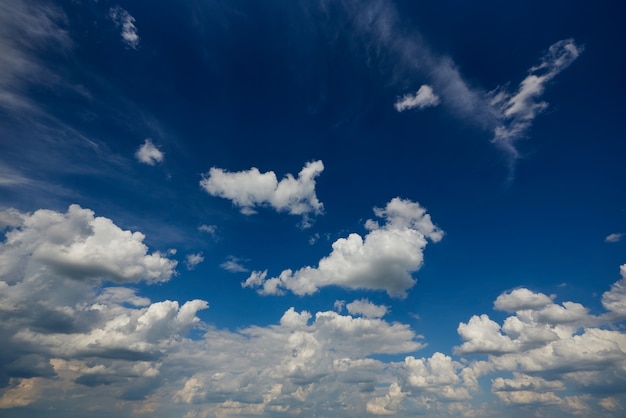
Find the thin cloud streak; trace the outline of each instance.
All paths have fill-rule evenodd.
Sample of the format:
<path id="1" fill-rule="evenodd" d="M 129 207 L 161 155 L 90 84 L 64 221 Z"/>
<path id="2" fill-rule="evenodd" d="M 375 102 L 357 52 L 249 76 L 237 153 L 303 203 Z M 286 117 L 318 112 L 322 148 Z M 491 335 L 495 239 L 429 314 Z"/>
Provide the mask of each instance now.
<path id="1" fill-rule="evenodd" d="M 371 2 L 363 0 L 353 0 L 342 3 L 358 35 L 365 35 L 377 51 L 385 51 L 394 55 L 399 66 L 406 72 L 426 77 L 443 105 L 455 115 L 476 125 L 492 134 L 492 142 L 504 151 L 507 158 L 511 177 L 520 154 L 515 144 L 526 135 L 535 117 L 549 105 L 540 99 L 548 83 L 557 75 L 578 58 L 584 48 L 571 39 L 562 40 L 551 45 L 539 64 L 530 68 L 528 76 L 523 80 L 515 93 L 511 93 L 500 87 L 490 92 L 469 84 L 462 76 L 452 58 L 434 52 L 416 30 L 408 34 L 401 30 L 401 20 L 396 9 L 391 2 Z M 410 97 L 405 105 L 395 104 L 397 110 L 410 108 Z"/>

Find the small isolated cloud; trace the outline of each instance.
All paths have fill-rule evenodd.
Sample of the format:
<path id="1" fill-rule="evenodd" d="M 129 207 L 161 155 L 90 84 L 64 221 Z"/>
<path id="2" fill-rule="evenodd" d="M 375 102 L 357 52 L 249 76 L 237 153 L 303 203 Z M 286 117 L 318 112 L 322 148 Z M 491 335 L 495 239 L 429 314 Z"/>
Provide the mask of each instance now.
<path id="1" fill-rule="evenodd" d="M 604 241 L 608 243 L 616 243 L 620 241 L 621 241 L 624 236 L 624 233 L 612 233 L 607 236 Z"/>
<path id="2" fill-rule="evenodd" d="M 395 109 L 399 112 L 416 108 L 422 109 L 428 107 L 437 106 L 440 102 L 439 97 L 434 92 L 431 86 L 423 84 L 415 94 L 407 94 L 400 98 L 394 105 Z"/>
<path id="3" fill-rule="evenodd" d="M 432 223 L 430 216 L 418 203 L 394 197 L 384 209 L 374 208 L 376 216 L 385 220 L 383 227 L 373 220 L 368 220 L 365 226 L 370 231 L 364 238 L 355 233 L 334 242 L 331 253 L 320 260 L 317 267 L 306 266 L 296 271 L 286 269 L 277 277 L 267 278 L 267 271 L 254 271 L 242 285 L 246 287 L 257 288 L 260 294 L 284 294 L 286 289 L 298 295 L 309 295 L 315 293 L 319 288 L 333 285 L 351 289 L 385 290 L 391 297 L 406 297 L 406 291 L 414 285 L 416 281 L 410 274 L 420 269 L 423 261 L 423 251 L 427 244 L 427 238 L 436 243 L 443 238 L 443 232 Z"/>
<path id="4" fill-rule="evenodd" d="M 380 318 L 384 316 L 388 311 L 388 307 L 381 305 L 377 305 L 373 303 L 366 299 L 360 299 L 352 302 L 346 305 L 348 312 L 353 315 L 359 315 L 368 318 Z"/>
<path id="5" fill-rule="evenodd" d="M 187 255 L 185 263 L 188 270 L 193 270 L 199 264 L 204 261 L 204 258 L 202 252 L 199 252 L 199 253 Z"/>
<path id="6" fill-rule="evenodd" d="M 261 206 L 270 206 L 280 212 L 287 212 L 293 215 L 304 215 L 304 226 L 307 226 L 308 215 L 313 214 L 317 215 L 323 213 L 323 204 L 318 200 L 315 190 L 315 179 L 324 169 L 323 161 L 314 161 L 306 164 L 299 173 L 298 178 L 288 173 L 279 183 L 273 171 L 262 173 L 254 167 L 249 170 L 236 172 L 229 172 L 222 169 L 213 167 L 205 174 L 200 182 L 201 187 L 209 194 L 231 200 L 233 204 L 241 208 L 241 213 L 248 215 L 256 213 L 255 208 Z"/>
<path id="7" fill-rule="evenodd" d="M 221 268 L 227 271 L 235 273 L 245 272 L 249 272 L 249 269 L 248 269 L 242 265 L 242 260 L 236 257 L 232 256 L 226 260 L 226 261 L 221 264 L 220 265 Z"/>
<path id="8" fill-rule="evenodd" d="M 162 162 L 164 159 L 164 153 L 157 148 L 152 142 L 151 139 L 146 139 L 136 152 L 135 155 L 139 162 L 149 165 L 153 166 L 158 163 Z"/>
<path id="9" fill-rule="evenodd" d="M 124 43 L 129 47 L 133 49 L 137 49 L 139 45 L 140 39 L 137 33 L 137 29 L 134 24 L 135 20 L 127 11 L 117 5 L 109 10 L 109 15 L 118 28 L 121 28 L 121 36 Z"/>
<path id="10" fill-rule="evenodd" d="M 203 224 L 198 227 L 199 232 L 200 231 L 205 232 L 213 236 L 215 236 L 215 235 L 217 231 L 217 226 L 215 225 L 209 225 Z"/>

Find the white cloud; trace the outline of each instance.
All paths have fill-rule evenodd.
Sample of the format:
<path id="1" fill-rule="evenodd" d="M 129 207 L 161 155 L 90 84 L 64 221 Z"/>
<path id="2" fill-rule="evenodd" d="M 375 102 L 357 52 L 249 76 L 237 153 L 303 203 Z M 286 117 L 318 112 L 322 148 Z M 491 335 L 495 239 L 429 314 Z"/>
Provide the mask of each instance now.
<path id="1" fill-rule="evenodd" d="M 528 309 L 535 309 L 542 308 L 552 303 L 552 299 L 545 295 L 540 293 L 535 293 L 525 288 L 519 288 L 507 293 L 500 294 L 494 303 L 494 309 L 502 311 L 511 312 Z"/>
<path id="2" fill-rule="evenodd" d="M 604 241 L 608 243 L 616 243 L 620 241 L 621 241 L 624 236 L 624 234 L 622 233 L 612 233 L 607 236 Z"/>
<path id="3" fill-rule="evenodd" d="M 426 345 L 409 325 L 382 319 L 386 309 L 363 299 L 345 305 L 352 316 L 331 311 L 311 312 L 288 308 L 278 320 L 267 326 L 250 326 L 231 331 L 202 322 L 197 313 L 209 305 L 204 300 L 153 302 L 129 287 L 104 285 L 105 275 L 86 280 L 65 273 L 48 260 L 36 257 L 38 246 L 71 248 L 70 242 L 80 243 L 102 233 L 90 211 L 74 206 L 66 213 L 40 211 L 30 214 L 12 211 L 8 215 L 6 240 L 0 244 L 0 337 L 0 368 L 9 379 L 0 389 L 0 408 L 32 407 L 39 411 L 54 404 L 55 412 L 69 417 L 84 409 L 101 415 L 127 417 L 158 412 L 165 416 L 261 416 L 294 415 L 363 416 L 370 414 L 404 416 L 500 416 L 514 413 L 520 405 L 522 415 L 555 416 L 615 414 L 623 410 L 626 367 L 626 335 L 611 321 L 600 327 L 589 325 L 600 320 L 590 315 L 585 307 L 572 301 L 557 304 L 534 292 L 503 293 L 506 308 L 516 313 L 506 318 L 501 326 L 486 315 L 473 317 L 459 332 L 464 340 L 462 354 L 483 353 L 487 358 L 458 360 L 439 352 L 419 359 L 414 353 Z M 441 232 L 423 218 L 424 212 L 412 202 L 398 201 L 376 212 L 387 221 L 383 228 L 370 220 L 371 232 L 389 227 L 418 229 L 433 239 L 441 239 Z M 104 258 L 121 266 L 136 265 L 142 271 L 147 249 L 140 256 L 96 246 Z M 107 230 L 112 241 L 123 243 L 130 238 L 111 222 Z M 480 390 L 479 378 L 491 377 L 492 396 L 501 402 L 490 402 L 489 394 Z M 610 311 L 621 293 L 613 287 L 605 307 Z"/>
<path id="4" fill-rule="evenodd" d="M 187 267 L 187 269 L 192 270 L 199 264 L 204 261 L 204 258 L 202 252 L 194 254 L 187 254 L 185 263 Z"/>
<path id="5" fill-rule="evenodd" d="M 137 29 L 134 24 L 135 20 L 127 11 L 118 6 L 109 9 L 109 15 L 117 27 L 121 28 L 121 36 L 124 43 L 129 47 L 136 50 L 139 47 L 140 39 L 137 33 Z"/>
<path id="6" fill-rule="evenodd" d="M 610 315 L 619 319 L 626 319 L 626 263 L 620 267 L 622 279 L 614 283 L 609 291 L 605 292 L 602 297 L 602 304 L 605 309 L 610 312 Z"/>
<path id="7" fill-rule="evenodd" d="M 385 306 L 373 304 L 373 303 L 366 299 L 360 299 L 347 304 L 346 307 L 349 313 L 353 315 L 361 315 L 367 318 L 380 318 L 386 315 L 389 309 Z"/>
<path id="8" fill-rule="evenodd" d="M 394 68 L 407 74 L 413 73 L 427 78 L 429 86 L 436 91 L 442 105 L 456 115 L 492 133 L 492 141 L 507 153 L 511 170 L 519 155 L 515 143 L 526 134 L 536 116 L 549 105 L 540 98 L 549 82 L 582 54 L 583 48 L 572 39 L 561 40 L 551 45 L 539 64 L 530 68 L 529 74 L 520 84 L 516 92 L 509 92 L 500 87 L 489 93 L 467 82 L 452 59 L 437 53 L 424 41 L 422 36 L 414 31 L 408 33 L 400 29 L 404 27 L 398 12 L 392 3 L 384 3 L 361 1 L 338 2 L 347 14 L 359 36 L 365 35 L 369 42 L 367 51 L 382 51 L 395 57 Z M 407 106 L 419 101 L 411 96 L 406 97 L 406 104 L 402 105 L 404 98 L 396 103 L 396 108 Z M 488 60 L 497 61 L 494 57 L 483 57 Z"/>
<path id="9" fill-rule="evenodd" d="M 453 361 L 450 357 L 436 351 L 430 358 L 417 359 L 412 356 L 406 357 L 404 361 L 404 370 L 406 374 L 403 378 L 404 381 L 403 388 L 411 390 L 418 393 L 423 391 L 440 399 L 444 399 L 448 401 L 455 400 L 465 400 L 470 399 L 470 391 L 464 386 L 463 381 L 459 373 L 464 367 L 461 363 Z"/>
<path id="10" fill-rule="evenodd" d="M 418 203 L 394 197 L 384 209 L 375 208 L 375 214 L 386 221 L 382 227 L 375 220 L 367 220 L 366 227 L 371 231 L 363 238 L 355 232 L 334 242 L 331 253 L 320 260 L 317 267 L 306 266 L 296 271 L 285 270 L 277 277 L 267 279 L 267 272 L 254 271 L 243 284 L 244 287 L 258 288 L 259 294 L 283 294 L 286 289 L 298 295 L 307 295 L 315 293 L 319 288 L 327 286 L 338 286 L 350 289 L 384 290 L 392 297 L 405 297 L 406 291 L 414 285 L 416 280 L 410 275 L 421 267 L 423 262 L 423 251 L 427 244 L 427 239 L 437 243 L 443 236 L 443 232 L 432 223 L 430 216 Z"/>
<path id="11" fill-rule="evenodd" d="M 227 271 L 235 273 L 246 272 L 250 271 L 246 267 L 241 264 L 242 260 L 236 257 L 230 256 L 226 261 L 221 264 L 220 265 L 221 268 Z"/>
<path id="12" fill-rule="evenodd" d="M 509 152 L 512 157 L 517 158 L 517 152 L 515 148 L 515 141 L 522 137 L 531 125 L 536 116 L 548 107 L 548 104 L 540 99 L 544 92 L 546 85 L 557 75 L 571 64 L 583 52 L 583 47 L 575 44 L 574 39 L 566 39 L 557 42 L 550 46 L 547 52 L 542 58 L 539 65 L 531 67 L 529 74 L 520 84 L 517 91 L 513 93 L 506 92 L 502 89 L 498 89 L 491 93 L 492 98 L 491 105 L 498 110 L 501 124 L 495 128 L 493 141 Z"/>
<path id="13" fill-rule="evenodd" d="M 415 94 L 407 94 L 398 99 L 394 105 L 395 109 L 399 112 L 406 110 L 417 108 L 422 109 L 428 107 L 436 106 L 440 103 L 440 99 L 434 92 L 431 86 L 423 84 Z"/>
<path id="14" fill-rule="evenodd" d="M 6 233 L 6 241 L 0 252 L 0 272 L 8 281 L 17 280 L 24 263 L 28 263 L 31 269 L 40 268 L 51 274 L 82 280 L 94 279 L 111 281 L 119 283 L 144 281 L 149 282 L 160 282 L 169 280 L 174 273 L 176 262 L 165 258 L 159 252 L 148 254 L 143 234 L 120 229 L 109 218 L 95 217 L 93 212 L 76 205 L 71 205 L 65 214 L 49 210 L 39 210 L 31 214 L 21 214 L 22 223 Z"/>
<path id="15" fill-rule="evenodd" d="M 146 139 L 144 143 L 139 147 L 135 154 L 135 156 L 139 162 L 149 165 L 153 166 L 158 163 L 162 162 L 164 159 L 164 153 L 157 148 L 152 142 L 151 139 Z"/>
<path id="16" fill-rule="evenodd" d="M 473 354 L 493 354 L 513 352 L 517 350 L 517 347 L 510 337 L 503 335 L 499 324 L 490 319 L 488 315 L 484 314 L 479 316 L 476 315 L 472 316 L 467 324 L 463 323 L 459 324 L 458 328 L 458 332 L 464 343 L 460 346 L 455 348 L 455 353 L 460 355 Z"/>
<path id="17" fill-rule="evenodd" d="M 215 236 L 215 235 L 217 231 L 217 226 L 215 225 L 209 225 L 203 224 L 199 226 L 198 230 L 203 232 L 207 232 L 209 234 L 213 236 Z"/>
<path id="18" fill-rule="evenodd" d="M 325 169 L 321 160 L 307 163 L 299 173 L 298 178 L 294 178 L 292 174 L 288 174 L 279 183 L 273 171 L 262 173 L 254 167 L 247 171 L 233 172 L 228 172 L 222 169 L 213 167 L 203 178 L 200 183 L 201 187 L 211 195 L 228 199 L 241 208 L 241 212 L 248 215 L 256 213 L 255 207 L 268 205 L 280 212 L 284 211 L 294 215 L 304 215 L 306 225 L 308 214 L 322 214 L 324 205 L 318 200 L 315 190 L 315 178 Z"/>

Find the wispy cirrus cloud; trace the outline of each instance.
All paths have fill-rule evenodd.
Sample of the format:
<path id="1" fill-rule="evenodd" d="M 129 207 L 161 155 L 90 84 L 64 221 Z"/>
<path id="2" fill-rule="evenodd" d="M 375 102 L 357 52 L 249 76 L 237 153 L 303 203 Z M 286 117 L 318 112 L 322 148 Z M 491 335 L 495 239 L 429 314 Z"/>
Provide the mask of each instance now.
<path id="1" fill-rule="evenodd" d="M 412 74 L 417 79 L 428 80 L 416 94 L 405 96 L 394 104 L 398 111 L 440 103 L 453 114 L 482 128 L 490 134 L 492 142 L 505 152 L 511 172 L 520 156 L 516 143 L 526 135 L 534 119 L 549 105 L 541 98 L 549 82 L 580 56 L 584 48 L 572 39 L 561 40 L 551 45 L 538 64 L 530 68 L 528 75 L 513 93 L 501 86 L 494 90 L 482 88 L 466 81 L 452 58 L 433 50 L 417 31 L 406 32 L 402 30 L 401 18 L 392 2 L 357 0 L 346 0 L 339 3 L 353 24 L 357 36 L 365 39 L 369 51 L 380 51 L 393 56 L 396 65 L 406 74 Z M 324 8 L 332 7 L 324 3 Z"/>
<path id="2" fill-rule="evenodd" d="M 423 84 L 415 94 L 407 94 L 398 99 L 394 105 L 394 106 L 398 112 L 416 108 L 422 109 L 428 107 L 437 106 L 440 102 L 440 100 L 431 87 Z"/>
<path id="3" fill-rule="evenodd" d="M 249 272 L 249 269 L 244 266 L 243 261 L 237 257 L 229 256 L 227 260 L 220 264 L 221 268 L 229 272 L 236 273 L 240 273 Z"/>

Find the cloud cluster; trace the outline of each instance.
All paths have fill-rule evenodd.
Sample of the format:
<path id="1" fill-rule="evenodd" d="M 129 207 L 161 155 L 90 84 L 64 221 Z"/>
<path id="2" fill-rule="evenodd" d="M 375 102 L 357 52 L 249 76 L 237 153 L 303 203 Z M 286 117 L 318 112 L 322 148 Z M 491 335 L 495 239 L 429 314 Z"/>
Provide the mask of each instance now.
<path id="1" fill-rule="evenodd" d="M 436 106 L 440 103 L 440 99 L 429 85 L 422 85 L 415 94 L 407 94 L 398 99 L 394 105 L 395 109 L 399 112 L 406 110 L 417 108 L 422 109 L 428 107 Z"/>
<path id="2" fill-rule="evenodd" d="M 286 289 L 298 295 L 307 295 L 315 293 L 322 287 L 335 286 L 351 289 L 384 290 L 392 297 L 404 297 L 406 293 L 416 282 L 411 274 L 419 270 L 423 262 L 423 251 L 427 244 L 427 238 L 436 243 L 443 238 L 443 232 L 433 224 L 429 215 L 418 203 L 394 197 L 383 210 L 377 207 L 374 211 L 377 217 L 384 219 L 385 224 L 381 226 L 375 220 L 368 220 L 365 225 L 369 232 L 364 238 L 354 232 L 346 238 L 339 239 L 332 244 L 332 252 L 320 260 L 317 267 L 307 266 L 295 271 L 285 270 L 277 277 L 267 278 L 267 271 L 253 271 L 242 286 L 256 288 L 261 295 L 284 294 Z"/>
<path id="3" fill-rule="evenodd" d="M 141 234 L 122 230 L 110 220 L 74 205 L 65 213 L 42 210 L 30 214 L 8 209 L 0 214 L 6 238 L 0 245 L 0 339 L 0 408 L 35 415 L 54 404 L 56 413 L 70 418 L 85 411 L 130 416 L 159 413 L 176 416 L 272 416 L 284 414 L 349 416 L 380 415 L 413 416 L 418 412 L 431 416 L 501 416 L 508 408 L 521 406 L 541 416 L 617 414 L 623 410 L 626 369 L 626 337 L 617 324 L 626 317 L 626 264 L 621 267 L 622 278 L 601 296 L 606 313 L 593 316 L 585 306 L 574 302 L 555 303 L 556 298 L 521 287 L 501 294 L 494 302 L 494 308 L 511 314 L 500 324 L 483 313 L 458 326 L 462 343 L 454 351 L 462 360 L 440 352 L 420 358 L 414 354 L 426 345 L 409 325 L 385 320 L 389 308 L 361 299 L 336 304 L 340 311 L 345 306 L 349 314 L 331 311 L 309 312 L 288 308 L 276 323 L 265 326 L 250 326 L 233 331 L 216 329 L 197 316 L 209 304 L 204 300 L 152 302 L 127 285 L 143 279 L 149 283 L 171 278 L 175 262 L 147 250 Z M 366 222 L 370 231 L 418 230 L 423 239 L 439 240 L 443 236 L 417 203 L 395 198 L 375 213 L 386 223 Z M 483 404 L 479 380 L 491 375 L 491 392 L 500 403 Z"/>
<path id="4" fill-rule="evenodd" d="M 297 178 L 290 174 L 286 175 L 284 179 L 278 181 L 276 175 L 273 171 L 262 173 L 254 167 L 249 170 L 237 172 L 229 172 L 222 169 L 213 167 L 203 177 L 200 183 L 201 187 L 209 194 L 231 200 L 233 204 L 241 208 L 241 212 L 248 215 L 256 213 L 255 208 L 261 206 L 270 206 L 280 212 L 287 212 L 293 215 L 304 215 L 306 224 L 307 216 L 311 214 L 322 214 L 324 205 L 318 200 L 315 189 L 315 179 L 324 169 L 323 161 L 313 161 L 305 164 Z"/>
<path id="5" fill-rule="evenodd" d="M 149 165 L 153 166 L 158 163 L 162 162 L 164 159 L 164 153 L 157 148 L 152 142 L 151 139 L 146 139 L 142 145 L 136 150 L 135 156 L 139 162 Z"/>
<path id="6" fill-rule="evenodd" d="M 491 373 L 512 372 L 512 378 L 498 377 L 492 381 L 492 391 L 504 404 L 529 406 L 542 409 L 556 408 L 559 413 L 593 415 L 591 411 L 599 409 L 609 410 L 616 398 L 610 398 L 618 387 L 626 387 L 626 334 L 614 328 L 613 324 L 626 318 L 625 266 L 621 267 L 622 279 L 614 284 L 603 296 L 602 301 L 607 313 L 597 316 L 590 314 L 588 309 L 579 303 L 567 301 L 560 304 L 553 303 L 552 297 L 523 288 L 502 294 L 495 301 L 494 308 L 515 314 L 506 318 L 501 325 L 491 319 L 486 314 L 473 316 L 468 322 L 459 324 L 458 332 L 464 342 L 454 350 L 456 354 L 464 356 L 480 354 L 487 355 L 487 360 L 476 360 L 468 366 L 477 377 Z M 584 396 L 571 394 L 576 392 L 588 394 Z M 589 393 L 594 393 L 595 399 L 591 399 Z"/>
<path id="7" fill-rule="evenodd" d="M 120 7 L 116 6 L 109 9 L 109 15 L 117 27 L 121 28 L 121 36 L 123 41 L 129 48 L 136 49 L 139 47 L 140 39 L 138 35 L 134 17 L 130 15 L 127 11 Z"/>

